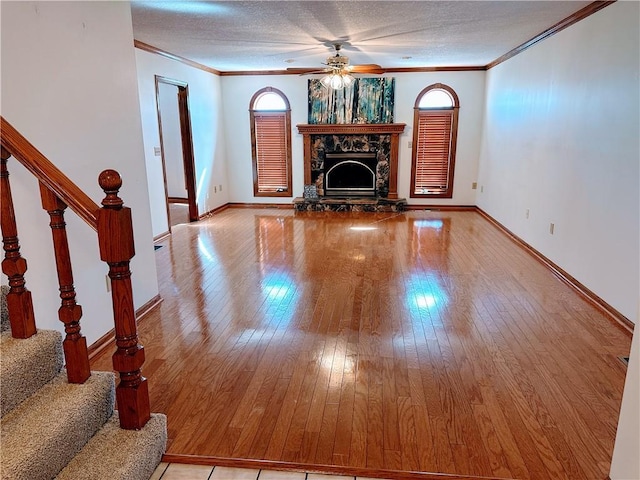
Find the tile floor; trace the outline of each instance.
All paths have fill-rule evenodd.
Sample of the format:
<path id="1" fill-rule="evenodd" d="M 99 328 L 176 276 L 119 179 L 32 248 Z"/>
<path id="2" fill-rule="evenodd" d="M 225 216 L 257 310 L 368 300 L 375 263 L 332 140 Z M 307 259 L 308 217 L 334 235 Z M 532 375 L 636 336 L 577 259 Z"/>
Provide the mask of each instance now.
<path id="1" fill-rule="evenodd" d="M 262 480 L 381 480 L 361 477 L 344 476 L 297 472 L 288 472 L 268 470 L 248 469 L 236 468 L 217 466 L 217 467 L 198 465 L 192 465 L 162 462 L 155 471 L 150 480 Z"/>

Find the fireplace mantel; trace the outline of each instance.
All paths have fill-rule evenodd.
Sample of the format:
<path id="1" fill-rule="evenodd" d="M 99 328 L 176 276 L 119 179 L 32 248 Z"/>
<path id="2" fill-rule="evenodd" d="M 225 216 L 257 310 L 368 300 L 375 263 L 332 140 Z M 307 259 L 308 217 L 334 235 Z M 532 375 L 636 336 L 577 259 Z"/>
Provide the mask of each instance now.
<path id="1" fill-rule="evenodd" d="M 304 184 L 311 184 L 311 135 L 390 135 L 391 139 L 391 143 L 389 163 L 389 189 L 388 198 L 393 199 L 398 199 L 397 188 L 398 156 L 399 140 L 399 135 L 404 132 L 406 124 L 402 123 L 395 123 L 391 124 L 297 124 L 298 132 L 303 135 L 304 153 Z"/>

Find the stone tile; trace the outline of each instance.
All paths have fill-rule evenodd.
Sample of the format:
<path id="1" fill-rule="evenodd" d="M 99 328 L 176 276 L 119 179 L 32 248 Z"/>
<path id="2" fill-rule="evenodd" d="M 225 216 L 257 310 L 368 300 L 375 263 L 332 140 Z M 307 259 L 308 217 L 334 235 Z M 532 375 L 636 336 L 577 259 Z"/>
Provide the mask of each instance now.
<path id="1" fill-rule="evenodd" d="M 355 477 L 351 476 L 331 475 L 314 473 L 311 473 L 307 474 L 307 480 L 354 480 Z"/>
<path id="2" fill-rule="evenodd" d="M 159 480 L 167 468 L 169 464 L 165 462 L 161 462 L 156 469 L 149 480 Z"/>
<path id="3" fill-rule="evenodd" d="M 212 466 L 193 465 L 170 463 L 165 472 L 162 476 L 162 480 L 207 480 L 213 468 Z"/>
<path id="4" fill-rule="evenodd" d="M 256 469 L 245 469 L 229 467 L 216 466 L 213 471 L 213 472 L 209 478 L 209 480 L 257 480 L 260 471 Z"/>
<path id="5" fill-rule="evenodd" d="M 261 470 L 260 473 L 259 480 L 306 480 L 306 473 L 302 472 L 289 472 L 281 471 L 265 470 Z"/>

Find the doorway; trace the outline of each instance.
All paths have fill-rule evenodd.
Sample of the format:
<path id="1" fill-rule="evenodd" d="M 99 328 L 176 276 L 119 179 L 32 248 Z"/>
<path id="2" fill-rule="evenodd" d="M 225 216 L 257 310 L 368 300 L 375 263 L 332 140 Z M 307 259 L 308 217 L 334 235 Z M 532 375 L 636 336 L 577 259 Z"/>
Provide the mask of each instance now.
<path id="1" fill-rule="evenodd" d="M 155 75 L 156 96 L 160 142 L 160 151 L 162 163 L 167 217 L 168 229 L 178 224 L 191 222 L 199 220 L 196 198 L 196 190 L 195 171 L 190 116 L 188 102 L 188 83 Z"/>

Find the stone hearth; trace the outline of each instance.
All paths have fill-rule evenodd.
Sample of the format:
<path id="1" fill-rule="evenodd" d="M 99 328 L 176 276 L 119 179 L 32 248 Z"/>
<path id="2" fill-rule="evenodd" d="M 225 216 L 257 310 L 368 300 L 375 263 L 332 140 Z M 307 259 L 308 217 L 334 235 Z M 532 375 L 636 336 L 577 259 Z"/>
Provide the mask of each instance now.
<path id="1" fill-rule="evenodd" d="M 309 199 L 298 197 L 293 200 L 295 211 L 329 211 L 346 212 L 350 211 L 359 212 L 400 212 L 404 211 L 407 203 L 405 199 L 371 198 L 355 198 L 357 197 L 345 198 L 327 197 L 315 199 Z"/>

